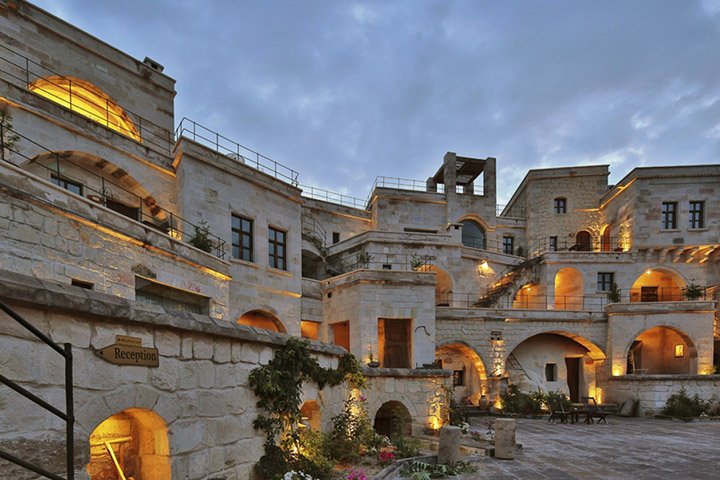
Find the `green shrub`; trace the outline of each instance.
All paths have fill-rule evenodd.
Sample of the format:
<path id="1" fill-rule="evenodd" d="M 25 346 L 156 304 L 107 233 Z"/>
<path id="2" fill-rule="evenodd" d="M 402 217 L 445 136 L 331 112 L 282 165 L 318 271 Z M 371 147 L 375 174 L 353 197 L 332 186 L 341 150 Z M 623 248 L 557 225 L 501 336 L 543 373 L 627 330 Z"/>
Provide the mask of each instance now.
<path id="1" fill-rule="evenodd" d="M 213 243 L 210 237 L 210 233 L 208 225 L 205 221 L 201 221 L 199 225 L 194 225 L 194 236 L 190 239 L 188 243 L 197 248 L 206 252 L 210 253 L 213 247 Z"/>
<path id="2" fill-rule="evenodd" d="M 610 291 L 608 291 L 607 296 L 608 301 L 612 303 L 619 303 L 621 300 L 621 291 L 616 283 L 613 282 L 612 286 Z"/>
<path id="3" fill-rule="evenodd" d="M 692 397 L 689 396 L 683 387 L 679 392 L 669 397 L 662 412 L 665 415 L 681 418 L 686 418 L 697 417 L 707 412 L 709 408 L 709 403 L 699 398 L 697 394 Z"/>
<path id="4" fill-rule="evenodd" d="M 546 395 L 546 402 L 549 407 L 554 410 L 560 410 L 561 408 L 566 411 L 570 410 L 572 406 L 571 402 L 568 396 L 561 392 L 554 391 L 550 392 Z"/>
<path id="5" fill-rule="evenodd" d="M 547 402 L 545 394 L 540 390 L 529 394 L 519 391 L 518 386 L 510 385 L 506 393 L 501 395 L 502 411 L 509 413 L 516 413 L 530 415 L 538 415 L 542 413 Z"/>
<path id="6" fill-rule="evenodd" d="M 427 480 L 435 478 L 442 478 L 472 473 L 476 472 L 476 468 L 468 462 L 461 461 L 454 464 L 447 465 L 441 464 L 430 464 L 419 461 L 413 461 L 403 467 L 400 473 L 401 477 L 413 480 Z"/>

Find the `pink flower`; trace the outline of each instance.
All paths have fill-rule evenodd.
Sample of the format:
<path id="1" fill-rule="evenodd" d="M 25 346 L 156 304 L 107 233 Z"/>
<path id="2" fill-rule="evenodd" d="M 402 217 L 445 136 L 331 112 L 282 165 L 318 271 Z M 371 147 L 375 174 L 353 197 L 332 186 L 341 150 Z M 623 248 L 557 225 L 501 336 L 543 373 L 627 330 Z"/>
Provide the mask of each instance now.
<path id="1" fill-rule="evenodd" d="M 347 480 L 368 480 L 363 470 L 351 470 L 347 476 Z"/>
<path id="2" fill-rule="evenodd" d="M 389 464 L 395 461 L 396 457 L 394 453 L 391 451 L 385 450 L 381 450 L 379 453 L 378 457 L 381 464 Z"/>

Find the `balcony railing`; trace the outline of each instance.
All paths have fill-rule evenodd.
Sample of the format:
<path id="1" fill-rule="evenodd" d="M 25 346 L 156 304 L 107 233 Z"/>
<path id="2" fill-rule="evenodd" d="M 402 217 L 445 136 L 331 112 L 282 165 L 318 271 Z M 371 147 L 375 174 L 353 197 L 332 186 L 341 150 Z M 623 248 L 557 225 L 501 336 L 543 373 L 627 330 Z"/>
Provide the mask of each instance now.
<path id="1" fill-rule="evenodd" d="M 178 142 L 182 136 L 203 145 L 237 162 L 248 166 L 296 187 L 299 185 L 298 172 L 256 151 L 244 146 L 233 140 L 194 121 L 184 117 L 180 122 L 175 132 L 175 138 Z"/>
<path id="2" fill-rule="evenodd" d="M 302 189 L 302 196 L 313 199 L 350 207 L 360 209 L 366 209 L 367 202 L 359 198 L 331 191 L 316 187 L 302 184 L 298 186 Z"/>
<path id="3" fill-rule="evenodd" d="M 172 151 L 173 143 L 172 132 L 141 116 L 122 107 L 122 110 L 137 129 L 136 133 L 117 121 L 118 113 L 109 99 L 104 100 L 81 94 L 82 87 L 74 80 L 45 67 L 24 55 L 11 49 L 4 45 L 0 45 L 0 77 L 5 80 L 23 89 L 27 89 L 38 80 L 43 80 L 45 84 L 40 84 L 32 90 L 40 93 L 46 98 L 53 100 L 59 106 L 77 112 L 103 126 L 134 140 L 137 133 L 140 138 L 140 143 L 153 146 L 163 153 L 168 154 Z M 52 78 L 59 79 L 63 82 L 48 80 Z"/>
<path id="4" fill-rule="evenodd" d="M 593 311 L 601 310 L 606 305 L 610 303 L 605 296 L 591 296 L 569 295 L 556 296 L 546 295 L 524 295 L 516 299 L 510 299 L 505 297 L 494 300 L 491 307 L 479 307 L 480 297 L 477 293 L 445 293 L 436 295 L 436 305 L 461 308 L 484 308 L 507 309 L 536 310 Z"/>
<path id="5" fill-rule="evenodd" d="M 50 150 L 26 136 L 14 130 L 0 124 L 0 150 L 3 160 L 9 160 L 8 153 L 15 155 L 49 172 L 56 182 L 74 182 L 81 186 L 80 192 L 72 192 L 89 199 L 105 207 L 122 214 L 129 218 L 175 238 L 191 239 L 198 232 L 203 230 L 203 225 L 196 225 L 171 212 L 156 205 L 147 206 L 142 197 L 108 180 L 104 176 L 98 175 L 68 158 Z M 17 146 L 13 147 L 6 144 L 4 140 L 10 136 L 17 136 L 17 144 L 28 142 L 46 152 L 51 162 L 47 165 L 37 161 L 37 157 L 29 157 L 21 152 Z M 210 248 L 218 258 L 225 258 L 225 240 L 208 232 L 208 236 Z M 69 166 L 74 170 L 81 171 L 84 178 L 70 178 L 64 173 Z M 157 221 L 160 216 L 166 217 L 163 221 Z M 184 240 L 192 245 L 192 240 Z M 94 180 L 88 183 L 88 179 Z"/>
<path id="6" fill-rule="evenodd" d="M 710 288 L 701 288 L 698 295 L 692 295 L 686 289 L 679 287 L 641 287 L 630 289 L 630 302 L 673 302 L 693 300 L 713 300 L 714 296 Z"/>
<path id="7" fill-rule="evenodd" d="M 361 251 L 350 255 L 332 259 L 328 263 L 329 269 L 333 275 L 337 275 L 360 269 L 384 270 L 393 271 L 429 271 L 435 257 L 424 255 L 420 255 L 397 253 L 390 253 L 366 251 Z"/>
<path id="8" fill-rule="evenodd" d="M 593 237 L 587 242 L 579 242 L 574 238 L 567 239 L 563 238 L 548 237 L 539 240 L 530 248 L 528 253 L 532 257 L 538 256 L 545 253 L 560 252 L 598 252 L 603 253 L 622 252 L 627 251 L 624 240 L 614 237 Z"/>

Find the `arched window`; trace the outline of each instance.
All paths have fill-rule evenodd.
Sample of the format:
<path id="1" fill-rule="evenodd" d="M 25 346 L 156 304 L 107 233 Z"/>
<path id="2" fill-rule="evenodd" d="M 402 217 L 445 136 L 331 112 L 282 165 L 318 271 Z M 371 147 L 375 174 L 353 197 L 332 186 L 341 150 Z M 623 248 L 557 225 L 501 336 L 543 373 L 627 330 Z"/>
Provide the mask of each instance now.
<path id="1" fill-rule="evenodd" d="M 29 90 L 58 104 L 120 133 L 138 141 L 142 141 L 137 129 L 125 111 L 112 99 L 105 93 L 91 83 L 72 77 L 52 76 L 39 79 L 27 86 Z"/>
<path id="2" fill-rule="evenodd" d="M 486 249 L 486 237 L 484 229 L 476 222 L 472 220 L 462 220 L 462 244 L 468 247 L 482 249 Z"/>

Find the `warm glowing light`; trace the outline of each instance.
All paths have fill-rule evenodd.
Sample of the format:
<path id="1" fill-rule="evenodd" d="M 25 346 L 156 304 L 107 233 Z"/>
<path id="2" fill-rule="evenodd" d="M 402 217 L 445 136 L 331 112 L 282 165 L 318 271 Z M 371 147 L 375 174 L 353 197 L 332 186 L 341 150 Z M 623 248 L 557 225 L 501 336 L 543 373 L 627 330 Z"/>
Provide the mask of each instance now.
<path id="1" fill-rule="evenodd" d="M 124 110 L 105 93 L 90 83 L 76 78 L 68 77 L 53 76 L 37 80 L 27 86 L 31 91 L 79 114 L 138 141 L 142 141 L 137 129 Z"/>
<path id="2" fill-rule="evenodd" d="M 618 376 L 622 375 L 622 368 L 618 366 L 619 367 L 613 367 L 612 374 L 614 376 Z"/>
<path id="3" fill-rule="evenodd" d="M 649 269 L 647 270 L 646 270 L 645 274 L 647 275 L 651 275 L 652 271 Z"/>
<path id="4" fill-rule="evenodd" d="M 499 397 L 495 399 L 493 404 L 494 408 L 498 409 L 498 410 L 502 409 L 502 401 Z"/>
<path id="5" fill-rule="evenodd" d="M 442 419 L 437 416 L 434 416 L 430 417 L 430 429 L 435 430 L 439 430 L 442 426 Z"/>
<path id="6" fill-rule="evenodd" d="M 168 231 L 168 235 L 173 238 L 177 240 L 181 240 L 182 236 L 181 232 L 179 230 L 172 228 L 171 227 Z"/>

